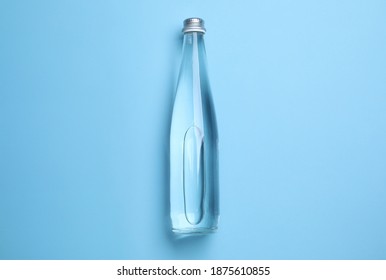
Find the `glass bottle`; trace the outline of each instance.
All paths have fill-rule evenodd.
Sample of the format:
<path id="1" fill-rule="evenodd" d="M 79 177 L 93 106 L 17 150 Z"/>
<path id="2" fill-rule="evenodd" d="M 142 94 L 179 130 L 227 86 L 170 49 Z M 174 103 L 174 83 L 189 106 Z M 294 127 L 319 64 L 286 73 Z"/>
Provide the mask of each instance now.
<path id="1" fill-rule="evenodd" d="M 189 18 L 184 21 L 183 34 L 184 32 L 182 59 L 174 103 L 170 135 L 170 212 L 173 232 L 185 235 L 210 233 L 216 231 L 219 217 L 219 190 L 218 167 L 218 133 L 214 107 L 208 80 L 204 39 L 205 29 L 203 20 L 199 18 Z"/>

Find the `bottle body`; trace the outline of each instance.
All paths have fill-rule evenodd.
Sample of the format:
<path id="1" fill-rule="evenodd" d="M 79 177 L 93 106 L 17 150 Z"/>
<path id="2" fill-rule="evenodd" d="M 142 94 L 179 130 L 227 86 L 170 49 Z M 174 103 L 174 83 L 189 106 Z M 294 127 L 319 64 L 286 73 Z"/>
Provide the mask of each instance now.
<path id="1" fill-rule="evenodd" d="M 207 73 L 206 60 L 203 32 L 192 31 L 184 34 L 183 55 L 174 104 L 170 135 L 170 212 L 172 224 L 172 228 L 175 233 L 188 234 L 203 234 L 212 232 L 216 230 L 219 216 L 219 191 L 218 168 L 218 135 L 216 119 Z"/>

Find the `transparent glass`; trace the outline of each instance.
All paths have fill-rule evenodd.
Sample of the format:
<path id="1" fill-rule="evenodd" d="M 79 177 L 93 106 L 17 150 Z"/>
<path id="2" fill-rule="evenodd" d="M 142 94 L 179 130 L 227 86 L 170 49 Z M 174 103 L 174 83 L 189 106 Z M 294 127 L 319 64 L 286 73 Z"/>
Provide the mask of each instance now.
<path id="1" fill-rule="evenodd" d="M 173 110 L 170 138 L 170 212 L 172 224 L 172 229 L 175 233 L 188 235 L 193 234 L 206 234 L 217 230 L 219 211 L 218 150 L 218 133 L 214 107 L 208 80 L 204 39 L 204 34 L 200 32 L 189 32 L 184 34 L 183 47 L 183 53 Z"/>

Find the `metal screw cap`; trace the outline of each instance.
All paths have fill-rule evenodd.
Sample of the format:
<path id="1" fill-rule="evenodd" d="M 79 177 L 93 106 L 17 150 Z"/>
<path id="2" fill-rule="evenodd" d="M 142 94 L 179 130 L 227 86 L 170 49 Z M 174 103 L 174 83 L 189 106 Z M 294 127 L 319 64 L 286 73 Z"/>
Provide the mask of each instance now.
<path id="1" fill-rule="evenodd" d="M 182 32 L 186 33 L 187 32 L 200 32 L 205 33 L 206 31 L 204 24 L 204 20 L 200 18 L 187 18 L 189 19 L 185 19 L 183 23 L 184 25 Z"/>

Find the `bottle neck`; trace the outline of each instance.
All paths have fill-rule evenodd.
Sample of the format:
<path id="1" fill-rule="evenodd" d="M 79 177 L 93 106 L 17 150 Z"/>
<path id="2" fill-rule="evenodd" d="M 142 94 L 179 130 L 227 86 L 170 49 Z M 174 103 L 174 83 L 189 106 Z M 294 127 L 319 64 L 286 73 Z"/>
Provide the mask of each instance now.
<path id="1" fill-rule="evenodd" d="M 188 32 L 184 33 L 184 45 L 188 44 L 192 44 L 194 39 L 196 38 L 198 44 L 203 45 L 204 43 L 204 33 L 200 32 L 192 31 L 194 32 Z"/>
<path id="2" fill-rule="evenodd" d="M 190 51 L 194 48 L 205 50 L 204 37 L 204 33 L 200 32 L 186 32 L 188 33 L 184 33 L 183 42 L 184 52 L 189 51 Z"/>
<path id="3" fill-rule="evenodd" d="M 183 48 L 182 67 L 186 69 L 187 68 L 193 69 L 193 71 L 197 71 L 206 73 L 206 56 L 204 38 L 204 33 L 200 32 L 185 32 L 183 40 Z"/>

